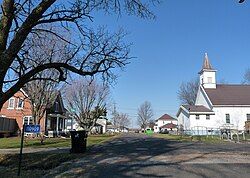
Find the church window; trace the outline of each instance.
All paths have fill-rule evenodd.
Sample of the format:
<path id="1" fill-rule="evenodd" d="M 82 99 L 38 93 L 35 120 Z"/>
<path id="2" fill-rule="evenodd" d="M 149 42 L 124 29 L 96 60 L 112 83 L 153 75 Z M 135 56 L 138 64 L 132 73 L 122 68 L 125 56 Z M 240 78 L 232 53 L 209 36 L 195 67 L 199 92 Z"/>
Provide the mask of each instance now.
<path id="1" fill-rule="evenodd" d="M 210 115 L 206 115 L 206 120 L 210 120 Z"/>
<path id="2" fill-rule="evenodd" d="M 208 83 L 212 83 L 212 77 L 208 77 Z"/>
<path id="3" fill-rule="evenodd" d="M 247 121 L 250 121 L 250 114 L 247 114 Z"/>
<path id="4" fill-rule="evenodd" d="M 196 120 L 199 120 L 200 117 L 198 116 L 200 115 L 196 115 Z"/>
<path id="5" fill-rule="evenodd" d="M 230 115 L 228 114 L 226 114 L 226 123 L 229 124 L 230 124 Z"/>

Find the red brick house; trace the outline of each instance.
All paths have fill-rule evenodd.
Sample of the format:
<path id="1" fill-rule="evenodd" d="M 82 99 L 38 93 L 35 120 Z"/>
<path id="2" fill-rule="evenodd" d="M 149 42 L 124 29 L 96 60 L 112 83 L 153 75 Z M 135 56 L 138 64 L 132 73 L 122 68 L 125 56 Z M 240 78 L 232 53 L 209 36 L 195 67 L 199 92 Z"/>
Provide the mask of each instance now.
<path id="1" fill-rule="evenodd" d="M 14 94 L 14 96 L 10 98 L 7 102 L 5 102 L 0 112 L 0 116 L 3 117 L 11 118 L 16 119 L 19 129 L 22 130 L 23 123 L 24 124 L 35 124 L 33 123 L 32 114 L 32 108 L 31 103 L 28 96 L 25 92 L 25 91 L 21 89 L 21 90 Z M 49 108 L 46 108 L 46 111 L 44 117 L 42 118 L 40 123 L 41 127 L 41 131 L 46 133 L 48 134 L 53 133 L 53 136 L 56 132 L 56 134 L 60 134 L 60 132 L 65 132 L 66 130 L 66 121 L 67 119 L 66 114 L 66 110 L 64 107 L 62 98 L 60 92 L 58 92 L 58 94 L 53 103 Z"/>

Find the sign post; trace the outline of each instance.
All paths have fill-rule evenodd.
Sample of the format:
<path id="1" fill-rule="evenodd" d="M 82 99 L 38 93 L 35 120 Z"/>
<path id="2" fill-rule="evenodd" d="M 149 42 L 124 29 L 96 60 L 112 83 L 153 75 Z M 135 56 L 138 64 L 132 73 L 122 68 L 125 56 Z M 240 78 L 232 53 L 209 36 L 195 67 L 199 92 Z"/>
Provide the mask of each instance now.
<path id="1" fill-rule="evenodd" d="M 39 133 L 40 131 L 40 125 L 28 125 L 24 124 L 23 127 L 21 137 L 21 144 L 19 158 L 18 174 L 18 176 L 20 176 L 21 168 L 22 154 L 23 148 L 24 132 L 33 133 Z"/>
<path id="2" fill-rule="evenodd" d="M 25 124 L 24 123 L 21 135 L 21 145 L 19 157 L 19 161 L 18 172 L 18 176 L 20 176 L 21 167 L 22 153 L 23 147 L 24 133 Z"/>

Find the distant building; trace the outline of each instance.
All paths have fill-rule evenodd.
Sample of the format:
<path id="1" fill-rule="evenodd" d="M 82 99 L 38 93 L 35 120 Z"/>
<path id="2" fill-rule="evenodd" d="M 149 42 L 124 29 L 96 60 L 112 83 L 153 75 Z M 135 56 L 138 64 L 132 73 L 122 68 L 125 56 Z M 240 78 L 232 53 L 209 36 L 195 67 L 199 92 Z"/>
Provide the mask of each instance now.
<path id="1" fill-rule="evenodd" d="M 199 73 L 200 75 L 200 84 L 196 99 L 195 106 L 186 105 L 182 105 L 179 109 L 177 115 L 179 128 L 184 130 L 189 131 L 193 134 L 202 133 L 207 134 L 207 132 L 212 132 L 221 128 L 229 128 L 233 129 L 244 130 L 244 128 L 246 121 L 250 121 L 250 85 L 243 85 L 221 84 L 217 84 L 216 79 L 216 70 L 212 68 L 212 66 L 209 61 L 207 54 L 206 53 L 202 69 Z"/>
<path id="2" fill-rule="evenodd" d="M 91 129 L 91 131 L 92 133 L 103 134 L 107 132 L 107 119 L 105 118 L 101 118 L 97 119 L 95 126 Z M 72 124 L 71 121 L 68 123 L 67 129 L 70 130 L 82 130 L 82 129 L 79 125 L 76 120 L 72 118 Z"/>
<path id="3" fill-rule="evenodd" d="M 166 129 L 167 130 L 176 130 L 177 128 L 177 119 L 173 118 L 173 117 L 167 114 L 162 115 L 159 119 L 156 120 L 154 128 L 154 132 L 156 132 L 157 133 Z"/>

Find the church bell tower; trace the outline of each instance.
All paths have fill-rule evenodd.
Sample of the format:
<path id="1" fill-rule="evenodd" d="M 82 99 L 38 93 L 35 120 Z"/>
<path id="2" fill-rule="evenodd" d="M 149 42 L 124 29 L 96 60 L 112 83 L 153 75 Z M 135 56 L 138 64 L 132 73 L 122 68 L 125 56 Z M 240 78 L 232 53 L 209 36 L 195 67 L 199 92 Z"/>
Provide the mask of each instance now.
<path id="1" fill-rule="evenodd" d="M 213 69 L 211 64 L 210 63 L 207 53 L 205 53 L 205 56 L 202 68 L 200 72 L 199 71 L 200 77 L 200 86 L 201 84 L 204 88 L 215 89 L 216 89 L 216 70 Z"/>

